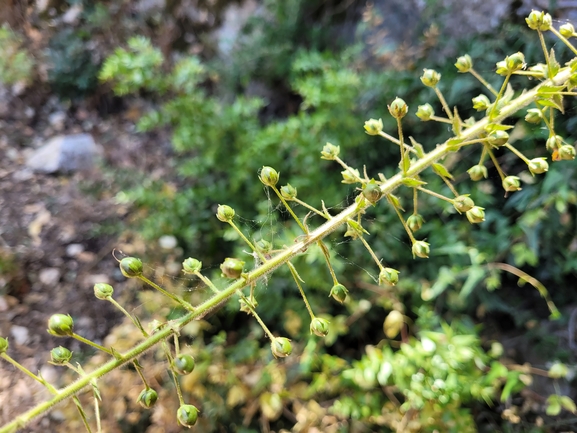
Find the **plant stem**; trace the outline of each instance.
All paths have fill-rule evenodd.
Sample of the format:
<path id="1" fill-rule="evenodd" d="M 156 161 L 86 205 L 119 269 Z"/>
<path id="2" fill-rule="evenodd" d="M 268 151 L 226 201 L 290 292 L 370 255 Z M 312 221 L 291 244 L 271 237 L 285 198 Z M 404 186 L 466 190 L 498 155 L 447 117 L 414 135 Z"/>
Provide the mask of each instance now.
<path id="1" fill-rule="evenodd" d="M 142 281 L 154 288 L 160 292 L 165 296 L 171 299 L 176 302 L 189 311 L 194 311 L 195 308 L 190 304 L 177 296 L 172 294 L 168 292 L 152 281 L 142 275 L 139 275 L 138 278 Z"/>

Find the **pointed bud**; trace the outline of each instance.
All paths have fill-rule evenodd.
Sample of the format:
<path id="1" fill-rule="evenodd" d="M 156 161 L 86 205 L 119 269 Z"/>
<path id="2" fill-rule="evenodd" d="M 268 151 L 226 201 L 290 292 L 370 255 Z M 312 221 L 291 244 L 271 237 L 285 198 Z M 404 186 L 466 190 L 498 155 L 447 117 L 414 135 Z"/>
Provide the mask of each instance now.
<path id="1" fill-rule="evenodd" d="M 533 159 L 529 161 L 528 167 L 531 173 L 534 174 L 541 174 L 547 172 L 549 167 L 548 163 L 546 158 L 533 158 Z"/>
<path id="2" fill-rule="evenodd" d="M 387 267 L 381 269 L 378 280 L 379 281 L 379 285 L 383 285 L 387 283 L 394 286 L 398 283 L 399 279 L 399 271 L 395 269 Z"/>
<path id="3" fill-rule="evenodd" d="M 576 151 L 574 146 L 568 145 L 564 145 L 559 148 L 558 153 L 558 158 L 561 160 L 574 160 L 576 155 Z"/>
<path id="4" fill-rule="evenodd" d="M 489 99 L 486 95 L 482 94 L 476 97 L 472 98 L 473 108 L 477 111 L 484 111 L 488 109 L 490 107 L 491 103 Z"/>
<path id="5" fill-rule="evenodd" d="M 292 351 L 292 346 L 289 339 L 282 337 L 277 337 L 272 340 L 271 345 L 271 350 L 275 358 L 282 358 L 286 357 L 290 355 Z"/>
<path id="6" fill-rule="evenodd" d="M 392 310 L 387 316 L 383 324 L 383 328 L 386 336 L 390 339 L 396 337 L 401 330 L 404 324 L 404 318 L 402 313 L 396 310 Z"/>
<path id="7" fill-rule="evenodd" d="M 342 183 L 347 184 L 352 184 L 357 183 L 359 182 L 360 174 L 358 170 L 353 168 L 350 168 L 350 169 L 342 171 L 341 174 L 343 178 L 343 179 Z M 354 175 L 350 172 L 353 171 Z"/>
<path id="8" fill-rule="evenodd" d="M 474 207 L 474 203 L 472 199 L 467 195 L 461 195 L 452 200 L 453 204 L 453 205 L 457 212 L 461 213 L 466 212 L 472 208 Z"/>
<path id="9" fill-rule="evenodd" d="M 383 124 L 382 119 L 378 119 L 378 120 L 372 118 L 367 121 L 366 120 L 364 126 L 365 132 L 369 135 L 379 135 L 383 128 Z"/>
<path id="10" fill-rule="evenodd" d="M 194 358 L 190 355 L 186 354 L 178 354 L 174 359 L 172 363 L 173 368 L 177 373 L 181 375 L 185 375 L 190 374 L 194 370 L 195 366 L 195 362 Z"/>
<path id="11" fill-rule="evenodd" d="M 51 356 L 51 360 L 53 364 L 61 365 L 65 364 L 69 362 L 72 356 L 72 352 L 68 349 L 64 347 L 60 346 L 51 350 L 50 354 Z"/>
<path id="12" fill-rule="evenodd" d="M 154 389 L 150 388 L 144 388 L 140 393 L 136 401 L 144 408 L 150 408 L 155 405 L 158 399 L 158 394 Z"/>
<path id="13" fill-rule="evenodd" d="M 427 258 L 429 257 L 430 249 L 430 244 L 426 242 L 422 241 L 415 241 L 412 246 L 412 249 L 413 257 Z"/>
<path id="14" fill-rule="evenodd" d="M 487 178 L 488 174 L 487 168 L 483 165 L 476 165 L 472 167 L 467 171 L 472 181 L 478 181 L 484 178 Z"/>
<path id="15" fill-rule="evenodd" d="M 320 318 L 316 317 L 311 321 L 310 326 L 310 332 L 320 337 L 325 337 L 329 332 L 329 323 L 327 320 Z"/>
<path id="16" fill-rule="evenodd" d="M 522 189 L 520 186 L 520 178 L 516 176 L 508 176 L 503 179 L 502 184 L 504 190 L 508 192 L 512 192 L 517 191 Z"/>
<path id="17" fill-rule="evenodd" d="M 6 338 L 0 337 L 0 354 L 7 352 L 9 345 L 8 341 Z"/>
<path id="18" fill-rule="evenodd" d="M 329 297 L 330 296 L 338 302 L 342 304 L 343 303 L 344 303 L 347 297 L 348 291 L 344 285 L 340 284 L 337 284 L 332 287 Z"/>
<path id="19" fill-rule="evenodd" d="M 503 145 L 507 143 L 509 139 L 509 134 L 505 131 L 499 130 L 495 130 L 490 133 L 487 137 L 487 141 L 490 145 L 494 147 L 498 147 Z"/>
<path id="20" fill-rule="evenodd" d="M 226 258 L 224 262 L 219 266 L 222 272 L 222 276 L 233 279 L 239 278 L 243 271 L 245 262 L 235 258 Z"/>
<path id="21" fill-rule="evenodd" d="M 396 97 L 395 99 L 388 107 L 389 112 L 393 118 L 397 119 L 401 119 L 406 116 L 406 115 L 408 111 L 408 106 L 403 99 Z"/>
<path id="22" fill-rule="evenodd" d="M 96 283 L 94 286 L 93 290 L 94 290 L 95 297 L 101 300 L 106 300 L 112 297 L 114 290 L 112 286 L 108 284 L 104 283 Z"/>
<path id="23" fill-rule="evenodd" d="M 221 221 L 224 222 L 230 222 L 234 219 L 235 215 L 235 213 L 234 209 L 227 205 L 219 205 L 217 209 L 216 217 Z"/>
<path id="24" fill-rule="evenodd" d="M 456 62 L 455 66 L 458 70 L 460 73 L 464 73 L 468 72 L 472 69 L 473 65 L 473 63 L 471 57 L 467 54 L 464 55 L 459 57 Z"/>
<path id="25" fill-rule="evenodd" d="M 48 331 L 51 335 L 58 336 L 71 336 L 73 333 L 73 327 L 74 325 L 72 317 L 70 315 L 60 314 L 55 314 L 50 317 L 48 324 Z"/>
<path id="26" fill-rule="evenodd" d="M 297 189 L 292 186 L 292 185 L 288 184 L 286 185 L 281 187 L 280 191 L 283 198 L 288 201 L 293 200 L 297 197 Z"/>
<path id="27" fill-rule="evenodd" d="M 327 142 L 323 148 L 321 152 L 321 159 L 331 160 L 335 160 L 338 156 L 340 153 L 340 146 L 337 146 Z"/>
<path id="28" fill-rule="evenodd" d="M 512 73 L 520 70 L 525 67 L 525 58 L 523 53 L 519 52 L 511 55 L 505 58 L 506 67 L 509 73 Z"/>
<path id="29" fill-rule="evenodd" d="M 526 23 L 530 29 L 535 30 L 546 31 L 550 29 L 552 24 L 552 19 L 550 14 L 540 11 L 533 10 L 526 19 Z"/>
<path id="30" fill-rule="evenodd" d="M 264 166 L 261 170 L 259 177 L 260 180 L 264 185 L 272 187 L 276 185 L 278 183 L 279 179 L 279 174 L 276 170 L 271 167 L 267 166 Z"/>
<path id="31" fill-rule="evenodd" d="M 420 78 L 423 84 L 427 86 L 432 88 L 436 87 L 441 78 L 441 74 L 434 70 L 430 69 L 423 69 L 423 74 Z"/>
<path id="32" fill-rule="evenodd" d="M 426 103 L 426 104 L 418 106 L 418 111 L 417 109 L 416 116 L 418 117 L 423 121 L 429 121 L 434 115 L 434 110 L 432 106 L 428 103 Z"/>
<path id="33" fill-rule="evenodd" d="M 415 232 L 419 230 L 422 226 L 424 222 L 424 218 L 419 214 L 412 214 L 407 220 L 407 224 L 411 231 Z"/>
<path id="34" fill-rule="evenodd" d="M 537 124 L 541 123 L 543 115 L 542 111 L 540 109 L 536 108 L 532 108 L 527 110 L 527 114 L 525 115 L 525 119 L 528 123 Z"/>
<path id="35" fill-rule="evenodd" d="M 466 212 L 467 219 L 468 219 L 471 224 L 481 223 L 481 222 L 485 221 L 485 217 L 484 208 L 476 206 L 474 206 L 474 207 Z"/>
<path id="36" fill-rule="evenodd" d="M 568 39 L 569 38 L 573 37 L 575 34 L 575 30 L 574 26 L 570 23 L 566 23 L 562 25 L 561 25 L 558 31 L 562 34 L 561 35 Z"/>
<path id="37" fill-rule="evenodd" d="M 373 178 L 363 187 L 362 193 L 368 201 L 374 205 L 382 196 L 382 193 L 380 187 Z"/>
<path id="38" fill-rule="evenodd" d="M 202 267 L 202 262 L 196 259 L 192 258 L 188 257 L 190 258 L 185 259 L 182 264 L 184 274 L 194 274 L 201 271 Z"/>
<path id="39" fill-rule="evenodd" d="M 177 419 L 180 425 L 189 428 L 193 427 L 197 422 L 199 410 L 194 406 L 185 404 L 180 406 L 177 412 Z"/>
<path id="40" fill-rule="evenodd" d="M 554 135 L 549 137 L 546 142 L 546 146 L 547 150 L 552 151 L 557 150 L 564 144 L 563 139 L 562 137 L 558 135 Z"/>
<path id="41" fill-rule="evenodd" d="M 141 260 L 133 257 L 125 257 L 120 261 L 119 266 L 122 273 L 125 277 L 130 278 L 137 277 L 143 274 L 143 265 Z"/>

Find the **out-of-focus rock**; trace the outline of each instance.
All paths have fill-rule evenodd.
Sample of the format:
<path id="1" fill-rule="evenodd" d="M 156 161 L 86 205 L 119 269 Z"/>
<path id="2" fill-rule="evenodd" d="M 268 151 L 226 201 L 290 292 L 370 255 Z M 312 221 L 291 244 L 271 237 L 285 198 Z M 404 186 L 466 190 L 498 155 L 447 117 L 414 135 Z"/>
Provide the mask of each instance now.
<path id="1" fill-rule="evenodd" d="M 25 164 L 36 172 L 49 173 L 63 172 L 67 173 L 89 169 L 93 167 L 97 158 L 101 154 L 101 150 L 90 134 L 73 134 L 75 135 L 58 136 L 51 139 L 33 153 Z"/>

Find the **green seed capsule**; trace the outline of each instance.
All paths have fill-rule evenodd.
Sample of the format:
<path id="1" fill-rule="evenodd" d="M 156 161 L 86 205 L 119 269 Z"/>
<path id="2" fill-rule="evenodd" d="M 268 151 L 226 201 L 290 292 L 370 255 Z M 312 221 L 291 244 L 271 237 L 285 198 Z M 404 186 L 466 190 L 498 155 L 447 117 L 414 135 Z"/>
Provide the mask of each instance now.
<path id="1" fill-rule="evenodd" d="M 546 158 L 533 158 L 533 159 L 529 161 L 528 167 L 531 173 L 534 174 L 541 174 L 547 172 L 549 167 Z"/>
<path id="2" fill-rule="evenodd" d="M 423 84 L 429 87 L 435 88 L 441 78 L 441 74 L 434 70 L 430 69 L 423 69 L 423 74 L 420 78 Z"/>
<path id="3" fill-rule="evenodd" d="M 396 310 L 392 310 L 387 316 L 383 324 L 383 328 L 386 336 L 391 339 L 397 336 L 399 332 L 400 332 L 402 328 L 404 323 L 404 319 L 403 314 Z"/>
<path id="4" fill-rule="evenodd" d="M 344 285 L 340 284 L 335 284 L 332 288 L 330 292 L 330 296 L 341 304 L 344 303 L 347 297 L 348 291 Z"/>
<path id="5" fill-rule="evenodd" d="M 430 250 L 429 243 L 422 241 L 415 241 L 412 246 L 412 252 L 414 257 L 427 258 L 429 257 Z"/>
<path id="6" fill-rule="evenodd" d="M 51 361 L 55 364 L 61 365 L 69 362 L 72 356 L 72 352 L 68 349 L 64 347 L 60 346 L 51 350 L 50 354 L 51 356 Z"/>
<path id="7" fill-rule="evenodd" d="M 428 103 L 425 103 L 427 104 L 417 106 L 419 107 L 416 113 L 416 116 L 423 121 L 428 121 L 435 115 L 434 110 L 432 106 Z"/>
<path id="8" fill-rule="evenodd" d="M 483 165 L 476 165 L 472 167 L 467 171 L 472 181 L 478 181 L 484 178 L 488 178 L 488 172 L 487 168 Z"/>
<path id="9" fill-rule="evenodd" d="M 373 178 L 364 187 L 362 191 L 363 196 L 371 203 L 374 204 L 382 197 L 382 193 L 380 187 Z"/>
<path id="10" fill-rule="evenodd" d="M 177 412 L 177 419 L 180 424 L 185 427 L 191 428 L 196 424 L 198 417 L 199 410 L 195 406 L 186 404 L 180 406 Z"/>
<path id="11" fill-rule="evenodd" d="M 181 375 L 185 375 L 190 374 L 194 370 L 195 366 L 195 362 L 194 358 L 190 355 L 186 354 L 180 354 L 174 358 L 172 365 L 174 370 Z"/>
<path id="12" fill-rule="evenodd" d="M 111 298 L 113 294 L 114 290 L 112 286 L 108 284 L 104 283 L 98 283 L 94 285 L 94 291 L 95 297 L 101 300 L 105 300 Z"/>
<path id="13" fill-rule="evenodd" d="M 389 113 L 396 119 L 401 119 L 406 116 L 406 115 L 408 111 L 408 106 L 403 99 L 397 97 L 388 107 Z"/>
<path id="14" fill-rule="evenodd" d="M 467 219 L 468 219 L 470 223 L 474 224 L 479 223 L 485 221 L 485 215 L 484 208 L 476 206 L 473 207 L 473 208 L 466 212 Z"/>
<path id="15" fill-rule="evenodd" d="M 220 266 L 221 271 L 223 276 L 228 278 L 235 279 L 240 277 L 243 271 L 245 262 L 235 258 L 226 258 L 224 262 Z"/>
<path id="16" fill-rule="evenodd" d="M 387 283 L 394 286 L 398 283 L 399 279 L 399 271 L 395 269 L 387 267 L 385 267 L 380 271 L 379 278 L 379 284 L 382 285 L 386 283 Z"/>
<path id="17" fill-rule="evenodd" d="M 131 257 L 126 257 L 121 260 L 119 264 L 121 272 L 125 277 L 130 278 L 137 277 L 143 274 L 143 265 L 141 260 L 137 258 Z"/>
<path id="18" fill-rule="evenodd" d="M 367 121 L 366 120 L 364 126 L 365 132 L 369 135 L 379 135 L 383 128 L 383 124 L 382 119 L 372 119 L 372 118 Z"/>
<path id="19" fill-rule="evenodd" d="M 460 213 L 463 213 L 473 208 L 474 204 L 473 200 L 467 195 L 461 195 L 453 199 L 453 205 L 456 210 Z"/>
<path id="20" fill-rule="evenodd" d="M 7 352 L 9 345 L 8 341 L 6 338 L 0 337 L 0 354 Z"/>
<path id="21" fill-rule="evenodd" d="M 471 57 L 467 54 L 464 55 L 459 57 L 456 62 L 455 66 L 458 70 L 460 73 L 464 73 L 468 72 L 472 69 L 473 65 L 473 63 Z"/>
<path id="22" fill-rule="evenodd" d="M 234 209 L 229 206 L 225 205 L 219 205 L 217 210 L 217 214 L 216 215 L 219 220 L 223 222 L 228 222 L 232 221 L 235 215 L 235 213 Z"/>
<path id="23" fill-rule="evenodd" d="M 274 186 L 278 183 L 279 179 L 279 174 L 276 170 L 271 167 L 267 166 L 264 166 L 261 170 L 259 178 L 262 183 L 267 186 L 273 187 Z"/>
<path id="24" fill-rule="evenodd" d="M 154 389 L 150 388 L 146 388 L 142 390 L 137 399 L 137 401 L 142 407 L 146 408 L 150 408 L 155 405 L 158 399 L 158 394 Z"/>
<path id="25" fill-rule="evenodd" d="M 520 186 L 520 181 L 519 177 L 515 176 L 508 176 L 503 179 L 502 184 L 504 190 L 508 192 L 512 192 L 517 191 L 522 189 Z"/>
<path id="26" fill-rule="evenodd" d="M 73 327 L 74 325 L 72 317 L 70 315 L 60 314 L 55 314 L 50 317 L 48 324 L 48 332 L 55 336 L 71 336 L 73 333 Z"/>
<path id="27" fill-rule="evenodd" d="M 271 343 L 271 350 L 273 354 L 276 358 L 282 358 L 286 357 L 290 355 L 292 351 L 292 346 L 289 339 L 282 337 L 275 337 Z"/>
<path id="28" fill-rule="evenodd" d="M 184 260 L 182 264 L 183 268 L 183 272 L 186 274 L 194 274 L 202 269 L 202 262 L 196 259 L 192 258 L 188 258 Z"/>
<path id="29" fill-rule="evenodd" d="M 297 189 L 292 186 L 292 185 L 288 184 L 286 185 L 281 187 L 280 192 L 281 192 L 281 196 L 286 200 L 294 200 L 297 196 Z"/>
<path id="30" fill-rule="evenodd" d="M 329 332 L 329 323 L 327 320 L 320 318 L 316 317 L 311 321 L 310 328 L 310 332 L 320 337 L 325 337 Z"/>
<path id="31" fill-rule="evenodd" d="M 321 152 L 321 159 L 330 160 L 335 160 L 338 156 L 340 153 L 340 146 L 337 146 L 327 142 L 323 148 Z"/>

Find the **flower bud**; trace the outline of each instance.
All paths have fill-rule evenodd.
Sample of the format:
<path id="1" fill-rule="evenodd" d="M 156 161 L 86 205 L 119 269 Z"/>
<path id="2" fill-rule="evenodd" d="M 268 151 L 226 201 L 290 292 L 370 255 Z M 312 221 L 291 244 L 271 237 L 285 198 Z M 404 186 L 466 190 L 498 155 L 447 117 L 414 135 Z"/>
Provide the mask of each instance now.
<path id="1" fill-rule="evenodd" d="M 487 178 L 488 174 L 487 168 L 483 165 L 476 165 L 472 167 L 467 171 L 472 181 L 478 181 L 484 178 Z"/>
<path id="2" fill-rule="evenodd" d="M 453 205 L 457 212 L 461 213 L 466 212 L 472 208 L 474 207 L 474 203 L 472 199 L 467 195 L 461 195 L 452 200 L 453 204 Z"/>
<path id="3" fill-rule="evenodd" d="M 552 151 L 558 150 L 563 144 L 563 139 L 562 137 L 558 135 L 554 135 L 549 137 L 546 142 L 546 146 L 547 150 Z"/>
<path id="4" fill-rule="evenodd" d="M 196 259 L 192 258 L 188 257 L 190 258 L 185 259 L 182 264 L 184 274 L 194 274 L 198 272 L 202 269 L 202 262 Z"/>
<path id="5" fill-rule="evenodd" d="M 533 10 L 526 19 L 526 22 L 529 28 L 533 30 L 546 31 L 550 29 L 552 25 L 552 19 L 550 14 L 540 11 Z"/>
<path id="6" fill-rule="evenodd" d="M 494 147 L 498 147 L 503 145 L 507 143 L 509 139 L 509 134 L 505 131 L 499 130 L 495 130 L 490 133 L 487 137 L 487 141 L 490 145 Z"/>
<path id="7" fill-rule="evenodd" d="M 96 283 L 94 286 L 94 291 L 95 297 L 101 300 L 105 300 L 111 298 L 113 294 L 114 290 L 112 286 L 108 284 L 104 283 Z"/>
<path id="8" fill-rule="evenodd" d="M 575 30 L 574 26 L 570 23 L 566 23 L 562 25 L 561 25 L 559 29 L 560 34 L 566 38 L 570 38 L 574 36 L 575 32 Z"/>
<path id="9" fill-rule="evenodd" d="M 464 73 L 468 72 L 472 69 L 473 63 L 471 57 L 467 54 L 464 55 L 459 57 L 458 56 L 455 66 L 458 70 L 460 73 Z"/>
<path id="10" fill-rule="evenodd" d="M 363 196 L 371 203 L 374 205 L 382 196 L 382 193 L 380 187 L 373 178 L 364 186 L 362 192 Z"/>
<path id="11" fill-rule="evenodd" d="M 193 405 L 184 404 L 180 406 L 177 412 L 177 419 L 180 425 L 189 428 L 193 427 L 197 422 L 199 410 Z"/>
<path id="12" fill-rule="evenodd" d="M 140 393 L 136 401 L 144 408 L 150 408 L 155 405 L 155 404 L 158 399 L 158 394 L 154 389 L 150 388 L 144 388 Z"/>
<path id="13" fill-rule="evenodd" d="M 122 273 L 125 277 L 130 278 L 137 277 L 143 274 L 143 267 L 142 262 L 140 259 L 132 257 L 125 257 L 120 261 L 119 266 Z"/>
<path id="14" fill-rule="evenodd" d="M 477 111 L 484 111 L 488 109 L 491 104 L 490 100 L 489 99 L 486 95 L 482 94 L 481 94 L 476 97 L 472 98 L 473 108 Z"/>
<path id="15" fill-rule="evenodd" d="M 50 317 L 48 324 L 48 332 L 55 336 L 71 336 L 73 333 L 73 327 L 74 325 L 72 317 L 70 315 L 60 314 L 55 314 Z"/>
<path id="16" fill-rule="evenodd" d="M 523 53 L 519 52 L 506 57 L 505 60 L 507 70 L 511 73 L 523 69 L 525 66 L 525 58 Z"/>
<path id="17" fill-rule="evenodd" d="M 224 262 L 220 266 L 221 271 L 223 276 L 228 278 L 235 279 L 240 277 L 243 271 L 245 262 L 235 258 L 226 258 Z"/>
<path id="18" fill-rule="evenodd" d="M 530 159 L 528 166 L 529 169 L 532 174 L 541 174 L 548 171 L 549 166 L 547 162 L 546 158 L 535 158 L 531 160 Z"/>
<path id="19" fill-rule="evenodd" d="M 396 337 L 401 330 L 404 324 L 404 318 L 402 313 L 396 310 L 392 310 L 387 316 L 383 324 L 383 328 L 386 336 L 390 339 Z"/>
<path id="20" fill-rule="evenodd" d="M 338 156 L 340 152 L 340 147 L 327 142 L 323 148 L 321 152 L 321 159 L 331 160 L 335 160 Z"/>
<path id="21" fill-rule="evenodd" d="M 466 214 L 468 221 L 473 224 L 480 223 L 484 221 L 485 221 L 485 217 L 484 208 L 478 206 L 474 206 L 474 207 L 467 211 Z"/>
<path id="22" fill-rule="evenodd" d="M 422 121 L 429 121 L 434 115 L 434 110 L 432 106 L 428 103 L 427 103 L 423 105 L 419 105 L 416 114 Z"/>
<path id="23" fill-rule="evenodd" d="M 393 118 L 398 119 L 402 119 L 407 114 L 408 110 L 408 106 L 403 99 L 396 97 L 395 99 L 388 107 L 389 112 Z"/>
<path id="24" fill-rule="evenodd" d="M 378 120 L 372 118 L 367 121 L 365 121 L 364 126 L 365 132 L 369 135 L 379 135 L 383 128 L 383 124 L 382 119 L 378 119 Z"/>
<path id="25" fill-rule="evenodd" d="M 292 185 L 288 184 L 286 185 L 281 187 L 280 192 L 281 192 L 281 196 L 286 200 L 294 200 L 297 196 L 297 189 L 292 186 Z"/>
<path id="26" fill-rule="evenodd" d="M 330 292 L 330 296 L 341 304 L 344 303 L 347 297 L 348 291 L 344 285 L 340 284 L 335 284 L 332 288 Z"/>
<path id="27" fill-rule="evenodd" d="M 522 189 L 520 186 L 520 178 L 516 176 L 508 176 L 503 179 L 502 184 L 504 190 L 508 192 L 512 192 L 517 191 Z"/>
<path id="28" fill-rule="evenodd" d="M 9 345 L 8 341 L 6 338 L 0 337 L 0 354 L 7 352 Z"/>
<path id="29" fill-rule="evenodd" d="M 195 366 L 195 362 L 194 358 L 190 355 L 186 354 L 178 354 L 174 359 L 172 363 L 173 368 L 177 373 L 181 375 L 185 375 L 190 374 L 194 370 Z"/>
<path id="30" fill-rule="evenodd" d="M 261 170 L 259 177 L 260 181 L 265 185 L 267 186 L 274 187 L 278 182 L 279 178 L 279 174 L 276 170 L 271 167 L 267 166 L 264 166 Z"/>
<path id="31" fill-rule="evenodd" d="M 217 211 L 216 215 L 219 220 L 223 222 L 230 222 L 234 219 L 235 213 L 234 209 L 227 205 L 219 205 L 217 209 Z"/>
<path id="32" fill-rule="evenodd" d="M 325 337 L 329 332 L 329 323 L 327 320 L 320 318 L 316 317 L 311 321 L 310 328 L 310 332 L 320 337 Z"/>
<path id="33" fill-rule="evenodd" d="M 347 184 L 353 184 L 359 182 L 359 180 L 360 174 L 358 170 L 353 168 L 350 168 L 350 169 L 342 171 L 341 174 L 343 178 L 343 179 L 342 183 Z M 350 172 L 352 171 L 355 175 L 354 175 Z"/>
<path id="34" fill-rule="evenodd" d="M 420 78 L 423 84 L 427 86 L 432 88 L 436 87 L 441 78 L 441 74 L 436 71 L 432 69 L 424 69 L 423 74 Z"/>
<path id="35" fill-rule="evenodd" d="M 292 346 L 289 339 L 282 337 L 277 337 L 272 340 L 271 345 L 271 350 L 275 358 L 282 358 L 286 357 L 290 355 L 292 351 Z"/>
<path id="36" fill-rule="evenodd" d="M 570 145 L 564 145 L 559 148 L 558 153 L 558 159 L 563 160 L 574 160 L 576 155 L 576 151 L 574 146 Z"/>
<path id="37" fill-rule="evenodd" d="M 411 231 L 415 232 L 419 230 L 422 226 L 424 222 L 424 218 L 419 214 L 412 214 L 407 220 L 407 225 L 410 229 Z"/>
<path id="38" fill-rule="evenodd" d="M 527 110 L 527 115 L 526 113 L 525 119 L 528 123 L 537 124 L 541 123 L 543 115 L 542 111 L 536 108 L 532 108 Z"/>
<path id="39" fill-rule="evenodd" d="M 69 362 L 72 356 L 72 352 L 68 349 L 64 347 L 60 346 L 51 350 L 50 354 L 52 363 L 59 365 L 65 364 Z"/>
<path id="40" fill-rule="evenodd" d="M 383 285 L 387 283 L 391 285 L 396 285 L 399 279 L 399 271 L 395 269 L 387 267 L 381 269 L 378 280 L 379 281 L 379 285 Z"/>
<path id="41" fill-rule="evenodd" d="M 262 239 L 257 242 L 255 246 L 257 250 L 263 254 L 269 254 L 272 250 L 272 244 L 266 240 Z"/>
<path id="42" fill-rule="evenodd" d="M 429 244 L 430 246 L 430 244 L 424 241 L 415 241 L 412 246 L 412 249 L 413 257 L 427 258 L 429 257 L 430 249 Z"/>

